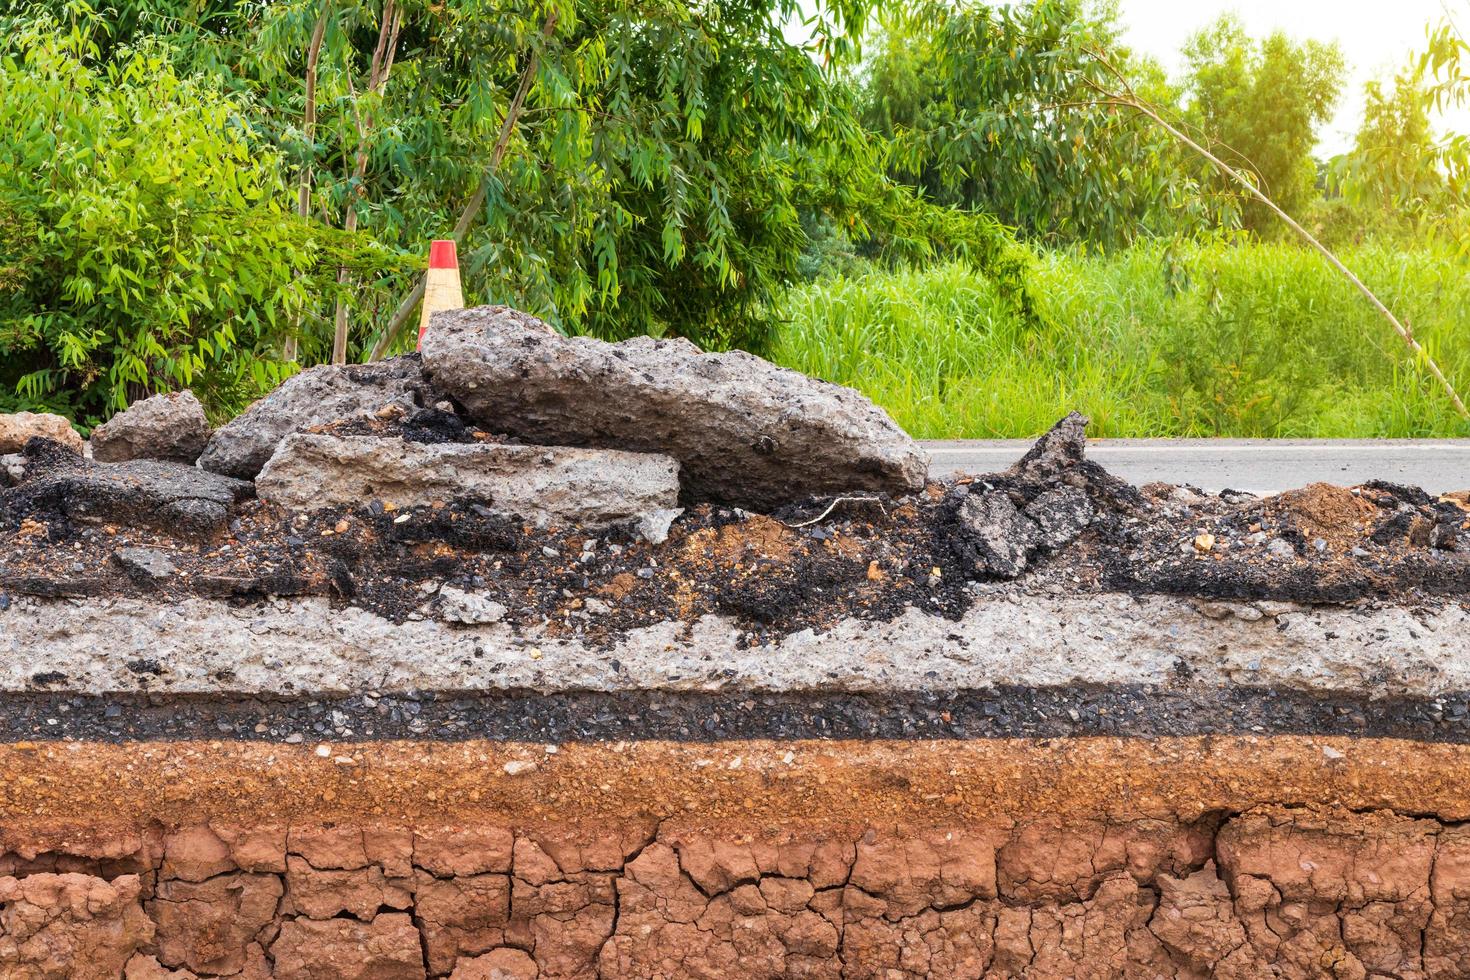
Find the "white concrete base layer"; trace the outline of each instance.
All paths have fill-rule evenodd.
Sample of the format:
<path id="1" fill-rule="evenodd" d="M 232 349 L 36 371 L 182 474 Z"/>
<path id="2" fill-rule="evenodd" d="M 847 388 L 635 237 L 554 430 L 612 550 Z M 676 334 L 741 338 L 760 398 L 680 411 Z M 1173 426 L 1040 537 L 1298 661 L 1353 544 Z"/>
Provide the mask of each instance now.
<path id="1" fill-rule="evenodd" d="M 371 691 L 621 691 L 886 692 L 982 689 L 993 686 L 1138 685 L 1243 686 L 1354 695 L 1423 698 L 1470 689 L 1470 615 L 1461 605 L 1362 608 L 1306 607 L 1281 603 L 1227 604 L 1116 594 L 1050 596 L 1013 594 L 981 597 L 958 622 L 912 610 L 893 622 L 844 621 L 826 633 L 797 632 L 770 645 L 742 646 L 743 633 L 728 619 L 708 616 L 691 626 L 677 621 L 639 629 L 603 646 L 497 624 L 459 625 L 427 619 L 396 624 L 356 607 L 332 608 L 326 599 L 277 599 L 246 607 L 198 598 L 175 602 L 19 599 L 0 615 L 0 691 L 140 692 L 295 695 Z"/>

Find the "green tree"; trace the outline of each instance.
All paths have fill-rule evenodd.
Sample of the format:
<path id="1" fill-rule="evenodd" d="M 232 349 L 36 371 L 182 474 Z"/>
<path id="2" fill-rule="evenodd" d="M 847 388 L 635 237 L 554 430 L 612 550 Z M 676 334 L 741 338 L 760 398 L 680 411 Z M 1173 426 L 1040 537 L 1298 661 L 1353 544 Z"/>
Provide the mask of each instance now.
<path id="1" fill-rule="evenodd" d="M 259 40 L 236 57 L 235 76 L 245 80 L 283 154 L 313 175 L 313 218 L 343 225 L 350 210 L 379 242 L 417 255 L 426 240 L 462 226 L 467 299 L 516 303 L 571 330 L 616 337 L 644 333 L 685 335 L 704 345 L 760 348 L 769 329 L 769 299 L 799 274 L 804 212 L 822 212 L 843 226 L 865 227 L 895 214 L 895 202 L 836 67 L 850 56 L 869 11 L 868 0 L 840 0 L 819 5 L 810 16 L 811 48 L 789 42 L 779 24 L 796 11 L 788 0 L 723 0 L 693 7 L 682 0 L 607 0 L 575 5 L 452 0 L 434 4 L 299 0 L 253 9 L 237 34 Z M 408 283 L 383 291 L 358 290 L 350 339 L 357 358 L 378 341 Z M 320 18 L 327 17 L 317 72 L 319 119 L 313 141 L 302 138 L 305 55 Z M 374 92 L 368 65 L 380 48 L 389 15 L 401 19 L 391 73 Z M 307 334 L 321 336 L 324 309 L 307 309 Z M 970 231 L 1004 245 L 1005 234 L 993 223 Z"/>
<path id="2" fill-rule="evenodd" d="M 1410 229 L 1442 215 L 1449 202 L 1449 185 L 1441 165 L 1442 154 L 1429 121 L 1433 98 L 1425 82 L 1422 67 L 1416 64 L 1397 74 L 1390 90 L 1377 80 L 1365 84 L 1365 111 L 1353 149 L 1340 160 L 1335 175 L 1346 199 L 1355 207 L 1365 225 L 1380 228 Z"/>
<path id="3" fill-rule="evenodd" d="M 320 236 L 291 218 L 284 205 L 281 159 L 247 122 L 244 106 L 204 78 L 181 76 L 171 68 L 165 50 L 150 42 L 117 49 L 103 62 L 98 37 L 106 37 L 104 21 L 79 2 L 61 19 L 38 15 L 22 23 L 0 41 L 0 270 L 0 330 L 0 400 L 62 409 L 94 422 L 139 396 L 192 384 L 217 404 L 235 404 L 281 375 L 263 355 L 279 340 L 283 314 L 325 284 L 311 274 L 326 254 L 358 268 L 374 251 L 359 252 L 340 237 Z"/>
<path id="4" fill-rule="evenodd" d="M 864 123 L 888 139 L 887 165 L 894 178 L 911 182 L 935 201 L 991 212 L 1035 240 L 1117 246 L 1143 235 L 1171 235 L 1232 222 L 1232 216 L 1200 190 L 1192 163 L 1187 165 L 1174 144 L 1137 115 L 1099 102 L 1099 89 L 1113 86 L 1110 66 L 1119 66 L 1136 89 L 1163 105 L 1175 99 L 1157 66 L 1132 57 L 1120 44 L 1112 14 L 1080 0 L 1038 0 L 1020 5 L 954 4 L 918 0 L 887 16 L 878 46 L 862 74 Z"/>
<path id="5" fill-rule="evenodd" d="M 1212 144 L 1222 159 L 1251 176 L 1261 190 L 1289 213 L 1299 212 L 1315 194 L 1316 165 L 1312 156 L 1319 126 L 1329 118 L 1341 87 L 1346 64 L 1337 46 L 1310 40 L 1298 43 L 1279 31 L 1260 41 L 1250 38 L 1238 18 L 1228 14 L 1191 38 L 1184 50 L 1186 69 L 1183 87 L 1188 119 Z M 1276 232 L 1275 218 L 1258 201 L 1245 201 L 1243 226 L 1257 233 Z M 1231 192 L 1228 181 L 1213 172 L 1209 178 L 1223 192 Z"/>
<path id="6" fill-rule="evenodd" d="M 709 347 L 762 347 L 778 292 L 797 277 L 806 236 L 800 216 L 817 215 L 883 254 L 913 258 L 956 253 L 987 269 L 1024 309 L 1026 252 L 994 218 L 940 207 L 887 177 L 838 68 L 853 59 L 870 0 L 832 0 L 808 12 L 811 44 L 791 44 L 779 25 L 798 12 L 793 0 L 594 0 L 588 3 L 470 0 L 124 0 L 130 13 L 116 22 L 70 0 L 58 18 L 51 3 L 32 3 L 1 19 L 7 76 L 0 80 L 0 147 L 11 167 L 0 179 L 0 276 L 6 380 L 34 404 L 74 400 L 99 417 L 145 391 L 191 383 L 219 406 L 233 405 L 292 367 L 330 358 L 338 322 L 345 326 L 345 357 L 359 360 L 376 348 L 405 349 L 413 334 L 387 335 L 417 280 L 428 239 L 456 234 L 469 302 L 508 302 L 575 330 L 610 337 L 679 333 Z M 10 242 L 41 228 L 34 268 L 9 261 Z"/>

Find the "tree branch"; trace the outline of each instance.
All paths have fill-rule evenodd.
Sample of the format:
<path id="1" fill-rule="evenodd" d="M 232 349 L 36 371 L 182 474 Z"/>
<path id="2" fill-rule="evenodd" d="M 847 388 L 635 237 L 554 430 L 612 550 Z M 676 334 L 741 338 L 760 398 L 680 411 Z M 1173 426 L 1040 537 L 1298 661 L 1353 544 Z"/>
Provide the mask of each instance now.
<path id="1" fill-rule="evenodd" d="M 1093 52 L 1094 57 L 1119 81 L 1125 92 L 1121 95 L 1092 85 L 1109 103 L 1129 108 L 1151 119 L 1173 137 L 1199 154 L 1275 214 L 1297 235 L 1319 253 L 1364 296 L 1391 326 L 1413 354 L 1420 359 L 1443 388 L 1459 416 L 1470 422 L 1470 413 L 1452 385 L 1432 356 L 1420 345 L 1411 332 L 1375 294 L 1332 252 L 1268 197 L 1249 179 L 1165 119 L 1151 106 L 1135 95 L 1126 80 L 1101 52 Z"/>
<path id="2" fill-rule="evenodd" d="M 539 66 L 539 54 L 533 51 L 523 71 L 516 91 L 509 105 L 484 175 L 463 209 L 450 236 L 457 244 L 461 243 L 482 206 L 490 185 L 503 159 Z M 399 305 L 384 332 L 372 349 L 368 361 L 376 361 L 384 357 L 409 321 L 414 310 L 422 300 L 425 289 L 425 279 L 421 277 L 416 285 Z M 553 9 L 548 15 L 542 30 L 543 42 L 551 37 L 557 22 L 557 14 Z"/>

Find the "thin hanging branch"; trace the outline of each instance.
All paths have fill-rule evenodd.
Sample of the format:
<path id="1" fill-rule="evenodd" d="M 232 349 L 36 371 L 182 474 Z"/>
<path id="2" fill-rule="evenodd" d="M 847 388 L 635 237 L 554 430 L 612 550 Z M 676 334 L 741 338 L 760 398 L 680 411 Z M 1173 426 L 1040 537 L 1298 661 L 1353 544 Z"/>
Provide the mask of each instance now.
<path id="1" fill-rule="evenodd" d="M 533 51 L 521 75 L 518 87 L 509 105 L 484 175 L 463 209 L 450 236 L 457 244 L 461 243 L 482 207 L 490 185 L 507 151 L 512 135 L 523 112 L 523 107 L 539 66 L 539 54 Z M 410 320 L 412 313 L 422 300 L 425 290 L 425 277 L 420 277 L 417 283 L 396 309 L 392 318 L 368 357 L 371 362 L 382 359 Z M 548 14 L 542 30 L 542 41 L 549 39 L 557 24 L 557 14 L 554 10 Z"/>
<path id="2" fill-rule="evenodd" d="M 372 58 L 367 89 L 364 94 L 370 97 L 380 95 L 385 88 L 393 63 L 403 15 L 395 0 L 385 0 L 377 43 Z M 358 221 L 356 200 L 363 192 L 362 185 L 368 165 L 368 144 L 374 120 L 370 105 L 366 117 L 361 110 L 360 101 L 353 91 L 353 105 L 359 136 L 354 168 L 349 186 L 344 227 L 349 234 L 356 230 Z M 332 364 L 345 364 L 348 338 L 347 294 L 350 281 L 349 270 L 344 266 L 338 269 L 339 296 L 336 304 Z M 348 80 L 352 86 L 350 70 Z"/>
<path id="3" fill-rule="evenodd" d="M 331 2 L 325 2 L 315 25 L 308 49 L 305 73 L 305 101 L 303 121 L 303 132 L 308 155 L 302 166 L 298 189 L 297 214 L 304 220 L 309 219 L 314 157 L 314 138 L 316 119 L 316 94 L 319 59 L 331 8 Z M 298 354 L 298 340 L 302 322 L 302 314 L 298 312 L 291 332 L 286 339 L 283 349 L 283 358 L 288 361 L 296 361 Z"/>
<path id="4" fill-rule="evenodd" d="M 1109 91 L 1091 80 L 1084 80 L 1099 96 L 1092 104 L 1114 106 L 1133 110 L 1152 120 L 1174 138 L 1199 154 L 1275 214 L 1296 234 L 1318 252 L 1367 299 L 1391 326 L 1413 354 L 1420 359 L 1443 388 L 1456 411 L 1463 420 L 1470 421 L 1470 413 L 1453 386 L 1434 359 L 1419 343 L 1407 326 L 1332 252 L 1268 197 L 1241 172 L 1227 164 L 1205 147 L 1168 121 L 1152 106 L 1137 96 L 1121 72 L 1116 69 L 1100 51 L 1093 51 L 1092 55 L 1113 77 L 1123 89 L 1121 93 Z"/>

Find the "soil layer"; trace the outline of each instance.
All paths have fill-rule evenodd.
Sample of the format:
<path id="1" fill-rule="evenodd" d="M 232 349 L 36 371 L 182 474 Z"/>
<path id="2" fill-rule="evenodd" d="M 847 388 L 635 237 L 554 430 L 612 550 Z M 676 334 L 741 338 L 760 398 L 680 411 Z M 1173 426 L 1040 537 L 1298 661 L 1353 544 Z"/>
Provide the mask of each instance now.
<path id="1" fill-rule="evenodd" d="M 11 743 L 0 750 L 0 977 L 425 978 L 676 977 L 737 978 L 1465 977 L 1470 968 L 1470 817 L 1469 748 L 1372 739 L 1224 737 L 931 742 L 509 743 Z"/>

